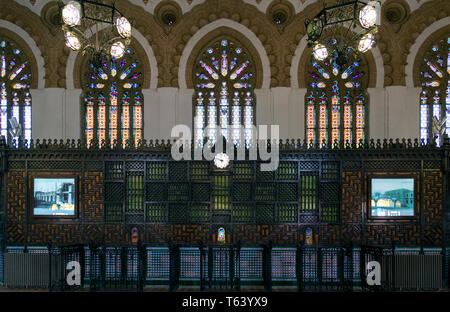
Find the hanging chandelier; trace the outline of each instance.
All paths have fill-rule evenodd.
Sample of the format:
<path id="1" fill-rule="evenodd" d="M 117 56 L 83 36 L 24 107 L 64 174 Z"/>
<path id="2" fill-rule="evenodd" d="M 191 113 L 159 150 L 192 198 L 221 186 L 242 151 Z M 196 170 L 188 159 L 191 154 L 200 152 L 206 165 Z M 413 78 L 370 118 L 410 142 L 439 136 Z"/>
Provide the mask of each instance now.
<path id="1" fill-rule="evenodd" d="M 60 3 L 61 16 L 63 24 L 62 28 L 64 32 L 65 44 L 74 51 L 82 51 L 83 55 L 87 53 L 91 54 L 91 61 L 94 66 L 100 66 L 102 57 L 112 57 L 119 59 L 124 55 L 127 48 L 131 42 L 131 24 L 115 6 L 114 0 L 111 5 L 104 3 L 105 1 L 78 0 L 76 1 L 71 1 L 66 4 Z"/>
<path id="2" fill-rule="evenodd" d="M 346 64 L 353 58 L 370 50 L 376 44 L 375 35 L 380 24 L 380 14 L 381 6 L 379 1 L 371 1 L 367 3 L 356 0 L 351 1 L 345 0 L 338 0 L 336 5 L 328 7 L 324 4 L 324 9 L 317 14 L 312 20 L 306 20 L 305 24 L 306 28 L 308 45 L 312 48 L 312 53 L 315 59 L 319 61 L 323 61 L 329 58 L 334 58 L 338 66 L 342 67 Z"/>

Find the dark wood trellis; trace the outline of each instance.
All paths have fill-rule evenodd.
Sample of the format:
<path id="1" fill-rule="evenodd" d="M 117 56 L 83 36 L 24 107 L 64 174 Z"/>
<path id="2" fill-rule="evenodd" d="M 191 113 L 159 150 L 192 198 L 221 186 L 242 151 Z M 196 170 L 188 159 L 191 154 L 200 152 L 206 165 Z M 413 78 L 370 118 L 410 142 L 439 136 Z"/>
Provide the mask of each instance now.
<path id="1" fill-rule="evenodd" d="M 114 254 L 122 257 L 138 249 L 128 249 L 131 239 L 131 229 L 136 228 L 141 242 L 146 245 L 157 244 L 174 246 L 166 255 L 178 264 L 176 246 L 193 246 L 201 242 L 205 248 L 216 243 L 218 227 L 225 227 L 227 244 L 241 243 L 240 256 L 247 260 L 241 263 L 240 285 L 245 274 L 254 274 L 242 265 L 246 261 L 260 261 L 250 267 L 261 267 L 259 282 L 269 290 L 275 282 L 273 269 L 277 266 L 272 254 L 282 252 L 282 257 L 296 262 L 299 272 L 305 270 L 302 261 L 319 258 L 344 264 L 336 272 L 334 267 L 322 267 L 321 271 L 327 279 L 311 280 L 303 279 L 297 283 L 303 287 L 326 287 L 343 289 L 352 288 L 355 282 L 350 282 L 349 271 L 357 262 L 348 246 L 381 245 L 385 248 L 413 246 L 441 248 L 448 259 L 449 232 L 447 199 L 448 163 L 449 144 L 438 147 L 411 140 L 369 141 L 358 146 L 309 146 L 306 141 L 279 141 L 280 165 L 275 172 L 261 172 L 259 160 L 234 160 L 229 168 L 218 171 L 210 161 L 175 161 L 170 157 L 171 141 L 143 142 L 138 146 L 116 147 L 92 145 L 89 149 L 80 141 L 43 141 L 0 143 L 1 172 L 3 177 L 2 191 L 4 211 L 2 238 L 7 246 L 45 246 L 50 242 L 55 245 L 64 244 L 92 244 L 103 248 L 110 247 L 108 257 Z M 408 220 L 373 220 L 367 213 L 367 180 L 374 175 L 403 175 L 414 176 L 418 183 L 418 212 L 415 218 Z M 75 220 L 35 220 L 31 214 L 29 182 L 35 175 L 68 174 L 76 175 L 80 182 L 80 213 Z M 202 257 L 208 257 L 208 250 L 187 251 L 183 249 L 180 260 L 188 258 L 192 264 Z M 303 256 L 290 247 L 306 242 L 305 233 L 308 228 L 313 232 L 313 245 L 302 247 Z M 177 276 L 181 283 L 188 273 L 174 270 L 171 274 L 175 291 Z M 138 279 L 117 281 L 118 285 L 138 285 Z M 198 271 L 201 276 L 209 272 L 207 266 L 199 266 Z M 245 246 L 263 246 L 267 247 L 247 250 Z M 151 251 L 163 258 L 165 251 Z M 213 199 L 219 195 L 221 206 Z M 270 246 L 287 248 L 279 251 Z"/>
<path id="2" fill-rule="evenodd" d="M 218 172 L 210 161 L 173 161 L 170 156 L 170 142 L 143 142 L 138 148 L 130 145 L 126 148 L 93 145 L 89 150 L 80 142 L 43 140 L 30 143 L 30 149 L 22 142 L 17 146 L 4 146 L 2 150 L 5 182 L 8 187 L 2 188 L 8 221 L 5 226 L 8 242 L 26 242 L 45 243 L 43 235 L 53 227 L 59 228 L 55 241 L 84 241 L 92 234 L 98 241 L 125 242 L 130 240 L 130 229 L 136 226 L 143 242 L 166 242 L 171 239 L 182 242 L 198 240 L 208 242 L 215 237 L 218 225 L 225 225 L 228 239 L 262 243 L 267 235 L 277 243 L 290 244 L 305 239 L 304 234 L 307 227 L 312 227 L 316 242 L 350 241 L 389 244 L 395 241 L 401 244 L 430 245 L 441 245 L 448 226 L 445 217 L 445 202 L 446 156 L 447 146 L 439 148 L 429 145 L 422 145 L 419 141 L 403 140 L 370 141 L 363 145 L 344 148 L 329 146 L 310 148 L 306 142 L 294 141 L 280 142 L 280 165 L 275 172 L 261 172 L 259 161 L 235 160 L 227 170 Z M 406 222 L 393 219 L 380 222 L 369 218 L 365 209 L 367 199 L 365 182 L 373 173 L 382 174 L 410 173 L 415 176 L 422 193 L 418 207 L 423 207 L 414 220 Z M 72 222 L 37 222 L 30 213 L 28 182 L 35 173 L 69 173 L 77 175 L 81 182 L 81 214 Z M 388 231 L 389 235 L 377 238 L 378 231 Z M 224 203 L 221 207 L 214 198 Z M 249 230 L 252 235 L 245 235 Z"/>

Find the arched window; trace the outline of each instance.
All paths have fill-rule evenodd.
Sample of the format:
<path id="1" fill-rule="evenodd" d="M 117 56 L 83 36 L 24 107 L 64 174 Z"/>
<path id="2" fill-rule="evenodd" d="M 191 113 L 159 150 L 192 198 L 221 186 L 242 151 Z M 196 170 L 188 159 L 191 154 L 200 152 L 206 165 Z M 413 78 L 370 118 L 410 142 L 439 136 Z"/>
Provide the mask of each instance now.
<path id="1" fill-rule="evenodd" d="M 221 131 L 223 136 L 228 140 L 227 131 L 231 134 L 231 138 L 235 145 L 239 145 L 242 130 L 246 147 L 252 143 L 252 127 L 254 123 L 255 99 L 253 91 L 255 78 L 254 71 L 254 63 L 242 45 L 237 42 L 224 38 L 215 41 L 204 49 L 200 54 L 195 63 L 194 80 L 195 91 L 194 98 L 194 140 L 198 146 L 203 146 L 203 141 L 206 136 L 213 145 L 215 143 L 216 127 Z"/>
<path id="2" fill-rule="evenodd" d="M 450 134 L 450 37 L 446 36 L 432 44 L 425 53 L 423 60 L 421 64 L 420 73 L 422 87 L 422 91 L 420 99 L 420 137 L 425 143 L 434 138 L 439 145 L 440 137 L 438 134 L 433 138 L 433 132 L 431 128 L 433 117 L 436 117 L 438 123 L 443 122 L 442 127 L 445 127 L 446 134 Z"/>
<path id="3" fill-rule="evenodd" d="M 83 86 L 84 90 L 84 107 L 85 111 L 84 128 L 84 134 L 86 142 L 89 146 L 93 139 L 97 139 L 100 145 L 104 141 L 112 146 L 121 142 L 125 147 L 128 139 L 131 145 L 132 143 L 137 146 L 143 135 L 143 97 L 141 92 L 143 75 L 142 74 L 141 65 L 134 52 L 128 48 L 124 57 L 118 60 L 111 58 L 112 60 L 102 59 L 101 65 L 97 67 L 89 61 L 89 70 L 85 73 Z"/>
<path id="4" fill-rule="evenodd" d="M 10 119 L 15 118 L 18 123 L 22 125 L 22 132 L 23 138 L 29 142 L 31 139 L 31 96 L 29 90 L 31 83 L 31 78 L 30 67 L 27 59 L 22 50 L 12 42 L 6 39 L 0 38 L 0 111 L 0 128 L 1 134 L 8 141 L 18 138 L 13 136 L 9 131 L 12 127 Z"/>
<path id="5" fill-rule="evenodd" d="M 306 136 L 308 143 L 321 144 L 333 144 L 337 142 L 344 146 L 347 142 L 348 144 L 365 142 L 367 127 L 366 122 L 367 118 L 365 90 L 366 86 L 365 75 L 361 68 L 362 61 L 352 61 L 339 68 L 335 58 L 331 58 L 322 62 L 312 60 L 309 66 L 306 79 L 308 91 L 306 95 L 305 107 L 306 113 Z"/>

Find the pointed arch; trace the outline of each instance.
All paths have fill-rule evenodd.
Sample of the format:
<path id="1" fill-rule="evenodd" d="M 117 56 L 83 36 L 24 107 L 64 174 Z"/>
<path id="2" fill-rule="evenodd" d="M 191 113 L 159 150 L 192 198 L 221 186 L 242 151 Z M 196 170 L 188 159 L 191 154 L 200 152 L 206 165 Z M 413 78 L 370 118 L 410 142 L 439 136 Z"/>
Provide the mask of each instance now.
<path id="1" fill-rule="evenodd" d="M 27 56 L 29 62 L 31 73 L 34 78 L 31 84 L 31 89 L 41 89 L 45 87 L 45 66 L 44 59 L 41 52 L 36 43 L 27 32 L 18 26 L 10 22 L 0 19 L 0 34 L 13 41 L 22 49 Z"/>
<path id="2" fill-rule="evenodd" d="M 132 43 L 131 45 L 136 52 L 140 59 L 144 68 L 143 89 L 156 89 L 157 87 L 158 67 L 156 59 L 152 48 L 145 37 L 137 30 L 133 27 L 132 34 Z M 87 58 L 83 57 L 78 51 L 71 51 L 68 58 L 66 68 L 66 85 L 68 89 L 77 89 L 81 88 L 80 77 L 80 73 L 81 67 L 87 63 Z M 89 34 L 89 31 L 85 32 Z"/>
<path id="3" fill-rule="evenodd" d="M 193 69 L 195 60 L 202 47 L 208 42 L 219 36 L 228 35 L 242 43 L 254 59 L 256 71 L 258 78 L 255 84 L 256 89 L 264 88 L 268 89 L 270 86 L 270 63 L 265 49 L 258 37 L 249 29 L 243 25 L 234 21 L 223 18 L 215 21 L 204 26 L 193 35 L 187 43 L 180 58 L 178 78 L 180 89 L 193 88 L 192 77 Z"/>
<path id="4" fill-rule="evenodd" d="M 5 137 L 7 142 L 22 136 L 29 145 L 31 139 L 32 123 L 32 102 L 30 90 L 32 86 L 36 87 L 35 78 L 37 70 L 35 61 L 27 44 L 13 33 L 0 29 L 0 135 Z M 21 127 L 21 134 L 17 134 L 13 129 L 11 120 L 15 120 Z"/>

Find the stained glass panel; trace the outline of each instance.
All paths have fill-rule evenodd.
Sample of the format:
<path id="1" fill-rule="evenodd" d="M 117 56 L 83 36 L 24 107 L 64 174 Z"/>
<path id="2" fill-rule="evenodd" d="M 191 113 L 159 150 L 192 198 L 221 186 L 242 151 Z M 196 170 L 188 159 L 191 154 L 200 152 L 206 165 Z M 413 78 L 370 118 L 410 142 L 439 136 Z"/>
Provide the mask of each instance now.
<path id="1" fill-rule="evenodd" d="M 344 142 L 345 144 L 353 142 L 352 141 L 352 108 L 350 102 L 350 97 L 348 91 L 344 98 L 344 107 L 343 105 L 344 110 L 343 115 L 344 113 Z"/>
<path id="2" fill-rule="evenodd" d="M 431 44 L 424 56 L 421 66 L 420 76 L 421 78 L 422 92 L 420 96 L 420 138 L 426 143 L 432 140 L 439 146 L 441 143 L 441 136 L 437 131 L 433 134 L 432 125 L 433 118 L 437 119 L 438 123 L 443 122 L 443 130 L 450 135 L 450 37 L 447 36 Z"/>
<path id="3" fill-rule="evenodd" d="M 28 145 L 31 138 L 32 125 L 31 121 L 32 115 L 31 96 L 29 90 L 31 86 L 31 76 L 29 64 L 25 57 L 24 53 L 12 42 L 6 39 L 0 38 L 0 134 L 5 137 L 7 143 L 12 139 L 18 139 L 18 137 L 13 137 L 10 131 L 11 126 L 9 120 L 14 117 L 22 127 L 21 137 L 26 140 Z"/>
<path id="4" fill-rule="evenodd" d="M 243 131 L 246 147 L 250 146 L 252 139 L 252 127 L 254 123 L 254 97 L 253 93 L 254 83 L 254 70 L 253 63 L 242 45 L 237 42 L 223 38 L 213 42 L 206 47 L 197 59 L 194 76 L 194 86 L 196 90 L 194 98 L 194 140 L 198 146 L 202 146 L 204 137 L 208 139 L 211 145 L 215 143 L 216 127 L 225 138 L 233 140 L 235 146 L 240 144 L 241 129 Z M 208 98 L 204 97 L 207 90 Z M 227 138 L 229 133 L 232 138 Z"/>
<path id="5" fill-rule="evenodd" d="M 331 119 L 332 125 L 331 142 L 332 144 L 337 143 L 340 141 L 340 106 L 339 89 L 337 85 L 337 81 L 335 81 L 333 87 L 332 95 L 331 100 L 332 109 L 331 112 Z"/>
<path id="6" fill-rule="evenodd" d="M 314 101 L 315 103 L 314 93 L 311 91 L 308 96 L 306 100 L 307 114 L 307 119 L 306 117 L 307 123 L 307 133 L 306 135 L 308 144 L 316 142 L 315 141 L 315 123 L 316 125 L 315 118 L 315 110 Z"/>
<path id="7" fill-rule="evenodd" d="M 136 145 L 142 140 L 143 124 L 143 117 L 142 96 L 141 92 L 143 75 L 141 65 L 135 54 L 131 49 L 127 49 L 125 56 L 119 60 L 113 58 L 109 60 L 103 58 L 99 67 L 95 66 L 89 62 L 89 69 L 85 74 L 83 78 L 83 85 L 85 92 L 85 138 L 89 147 L 93 139 L 97 139 L 101 145 L 104 140 L 112 146 L 116 144 L 120 143 L 125 147 L 128 143 Z"/>
<path id="8" fill-rule="evenodd" d="M 350 144 L 357 143 L 361 140 L 365 141 L 366 123 L 365 98 L 363 88 L 365 88 L 365 74 L 362 70 L 362 60 L 347 62 L 349 63 L 339 66 L 335 58 L 333 57 L 320 63 L 314 60 L 311 61 L 309 69 L 306 76 L 309 91 L 306 96 L 306 137 L 308 144 L 313 143 L 321 145 L 324 143 L 329 144 L 340 143 L 343 147 L 347 142 Z"/>

